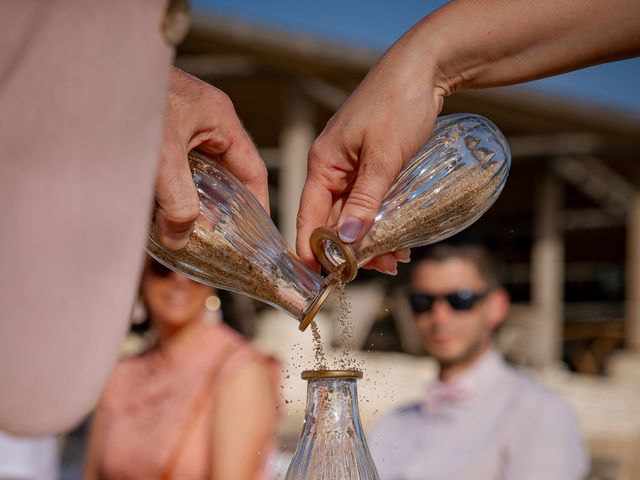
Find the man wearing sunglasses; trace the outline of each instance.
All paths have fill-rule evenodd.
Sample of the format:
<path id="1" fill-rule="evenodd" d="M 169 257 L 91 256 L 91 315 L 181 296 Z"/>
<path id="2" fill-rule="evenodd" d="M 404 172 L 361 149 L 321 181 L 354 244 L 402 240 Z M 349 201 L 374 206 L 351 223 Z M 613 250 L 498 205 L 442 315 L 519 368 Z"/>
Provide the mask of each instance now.
<path id="1" fill-rule="evenodd" d="M 443 245 L 430 249 L 424 258 L 414 263 L 408 299 L 414 314 L 416 327 L 424 349 L 439 365 L 439 378 L 428 387 L 422 401 L 399 410 L 380 420 L 369 435 L 369 444 L 382 480 L 576 480 L 586 477 L 589 462 L 574 415 L 562 400 L 507 364 L 494 347 L 493 334 L 506 318 L 510 299 L 500 282 L 497 269 L 488 251 L 477 245 Z"/>

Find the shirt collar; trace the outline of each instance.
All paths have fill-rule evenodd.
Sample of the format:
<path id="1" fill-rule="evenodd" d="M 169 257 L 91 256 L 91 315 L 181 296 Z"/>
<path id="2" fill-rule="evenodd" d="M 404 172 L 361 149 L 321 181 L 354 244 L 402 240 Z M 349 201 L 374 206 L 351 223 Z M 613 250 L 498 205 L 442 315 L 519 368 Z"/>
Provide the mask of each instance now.
<path id="1" fill-rule="evenodd" d="M 486 352 L 467 369 L 449 381 L 467 391 L 474 397 L 493 387 L 493 383 L 498 380 L 505 367 L 505 362 L 501 355 L 492 347 Z M 448 382 L 439 382 L 442 383 L 450 383 Z"/>
<path id="2" fill-rule="evenodd" d="M 499 378 L 505 367 L 505 363 L 502 356 L 492 347 L 486 352 L 466 370 L 450 380 L 445 382 L 438 380 L 432 383 L 427 389 L 424 400 L 423 407 L 425 411 L 434 411 L 445 405 L 462 404 L 474 399 L 484 392 L 494 388 L 494 384 Z"/>

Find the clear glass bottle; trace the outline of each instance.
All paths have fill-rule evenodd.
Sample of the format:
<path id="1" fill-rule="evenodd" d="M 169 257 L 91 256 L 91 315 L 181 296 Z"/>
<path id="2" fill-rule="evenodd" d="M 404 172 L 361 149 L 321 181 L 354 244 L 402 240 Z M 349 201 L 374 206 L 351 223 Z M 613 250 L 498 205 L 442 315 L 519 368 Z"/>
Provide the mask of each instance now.
<path id="1" fill-rule="evenodd" d="M 335 286 L 337 279 L 325 279 L 305 265 L 286 243 L 268 215 L 252 194 L 236 179 L 213 160 L 200 152 L 192 151 L 188 156 L 194 182 L 200 198 L 200 214 L 187 245 L 182 249 L 174 251 L 166 249 L 159 240 L 155 223 L 151 224 L 147 247 L 148 253 L 162 264 L 198 282 L 247 295 L 276 307 L 299 321 L 299 328 L 304 331 Z"/>
<path id="2" fill-rule="evenodd" d="M 402 172 L 386 196 L 372 229 L 358 244 L 343 244 L 333 230 L 325 227 L 316 230 L 311 237 L 311 245 L 316 256 L 328 273 L 342 267 L 342 281 L 351 281 L 355 276 L 358 268 L 377 255 L 402 248 L 429 244 L 455 234 L 473 222 L 492 205 L 504 186 L 510 165 L 510 154 L 506 141 L 498 129 L 486 118 L 468 113 L 445 116 L 438 120 L 432 137 Z M 245 294 L 276 307 L 299 321 L 299 329 L 304 330 L 324 303 L 338 281 L 333 277 L 324 278 L 307 267 L 286 244 L 272 221 L 249 191 L 213 160 L 194 150 L 189 155 L 189 163 L 200 200 L 200 214 L 186 248 L 175 251 L 165 249 L 158 238 L 155 223 L 151 225 L 147 250 L 151 256 L 166 266 L 192 279 L 215 287 Z"/>
<path id="3" fill-rule="evenodd" d="M 358 371 L 342 370 L 317 370 L 302 372 L 302 378 L 308 381 L 304 427 L 293 458 L 287 472 L 285 480 L 378 480 L 379 478 L 368 448 L 361 424 L 357 396 L 357 379 L 362 378 L 362 373 Z"/>
<path id="4" fill-rule="evenodd" d="M 490 121 L 482 116 L 464 113 L 441 117 L 436 123 L 432 137 L 413 159 L 409 161 L 385 197 L 371 229 L 363 239 L 353 244 L 346 244 L 341 241 L 333 229 L 322 227 L 313 232 L 310 242 L 314 253 L 326 271 L 334 271 L 338 265 L 342 265 L 344 282 L 352 280 L 360 267 L 377 255 L 403 248 L 422 246 L 445 239 L 461 231 L 479 218 L 495 201 L 503 189 L 510 168 L 511 154 L 506 140 L 498 128 Z"/>

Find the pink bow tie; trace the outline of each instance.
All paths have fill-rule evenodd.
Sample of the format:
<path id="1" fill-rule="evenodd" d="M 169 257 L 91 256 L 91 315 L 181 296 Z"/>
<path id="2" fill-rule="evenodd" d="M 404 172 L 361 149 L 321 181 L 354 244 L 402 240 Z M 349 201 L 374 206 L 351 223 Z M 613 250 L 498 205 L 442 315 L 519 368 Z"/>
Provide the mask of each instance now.
<path id="1" fill-rule="evenodd" d="M 441 408 L 455 404 L 460 404 L 469 399 L 470 393 L 468 389 L 458 384 L 450 382 L 448 383 L 443 383 L 439 382 L 429 387 L 423 399 L 422 408 L 424 412 L 433 413 Z"/>

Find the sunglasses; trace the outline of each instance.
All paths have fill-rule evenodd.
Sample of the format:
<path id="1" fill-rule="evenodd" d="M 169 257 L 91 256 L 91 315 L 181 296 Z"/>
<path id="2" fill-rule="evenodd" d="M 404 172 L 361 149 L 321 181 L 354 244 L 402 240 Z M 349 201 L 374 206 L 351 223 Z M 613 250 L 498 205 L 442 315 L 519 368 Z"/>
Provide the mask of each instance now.
<path id="1" fill-rule="evenodd" d="M 150 260 L 149 265 L 148 272 L 158 277 L 166 277 L 171 274 L 172 270 L 155 260 Z"/>
<path id="2" fill-rule="evenodd" d="M 451 293 L 439 295 L 434 295 L 425 293 L 411 292 L 408 297 L 411 308 L 414 314 L 426 313 L 431 311 L 436 300 L 440 299 L 445 300 L 453 310 L 460 311 L 467 311 L 473 308 L 476 303 L 484 298 L 488 295 L 489 291 L 482 292 L 478 293 L 467 290 L 461 290 Z"/>

